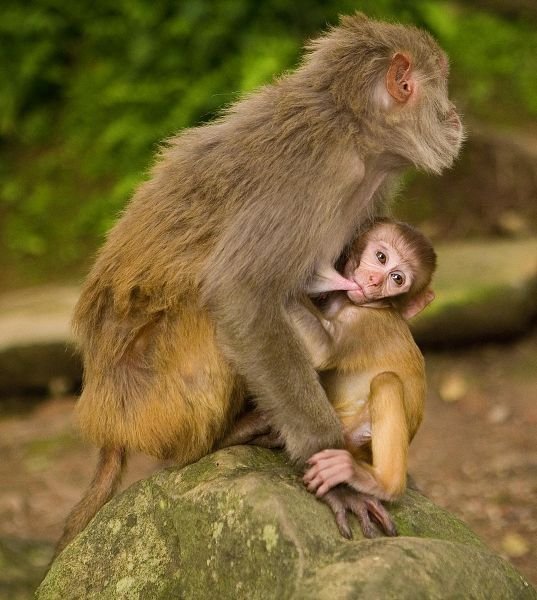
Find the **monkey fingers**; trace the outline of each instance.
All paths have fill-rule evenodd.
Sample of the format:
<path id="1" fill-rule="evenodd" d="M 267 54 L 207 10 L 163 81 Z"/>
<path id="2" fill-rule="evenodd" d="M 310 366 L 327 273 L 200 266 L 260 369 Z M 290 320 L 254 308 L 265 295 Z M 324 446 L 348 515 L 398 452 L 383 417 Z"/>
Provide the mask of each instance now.
<path id="1" fill-rule="evenodd" d="M 347 450 L 331 449 L 327 449 L 315 454 L 307 461 L 311 466 L 306 472 L 303 479 L 304 482 L 310 492 L 315 492 L 318 497 L 323 496 L 325 493 L 339 484 L 344 483 L 352 484 L 355 477 L 355 464 L 351 454 Z"/>
<path id="2" fill-rule="evenodd" d="M 350 471 L 345 467 L 339 464 L 325 466 L 321 471 L 313 475 L 309 475 L 309 471 L 304 477 L 304 482 L 309 492 L 315 492 L 317 497 L 321 497 L 331 489 L 342 483 L 350 483 L 352 480 L 352 471 Z"/>
<path id="3" fill-rule="evenodd" d="M 397 529 L 390 514 L 378 498 L 364 494 L 360 494 L 361 500 L 365 506 L 366 513 L 371 515 L 384 534 L 391 537 L 394 537 L 398 535 Z"/>
<path id="4" fill-rule="evenodd" d="M 331 490 L 320 499 L 328 505 L 334 514 L 338 529 L 341 535 L 347 539 L 352 539 L 352 533 L 347 520 L 347 509 L 350 508 L 343 498 L 343 492 L 344 488 L 342 487 Z"/>
<path id="5" fill-rule="evenodd" d="M 325 449 L 316 453 L 309 458 L 307 462 L 312 465 L 320 462 L 327 459 L 337 458 L 346 455 L 352 459 L 352 455 L 347 450 L 343 449 Z"/>
<path id="6" fill-rule="evenodd" d="M 359 493 L 342 484 L 328 492 L 320 499 L 329 506 L 334 514 L 337 526 L 342 536 L 348 539 L 352 539 L 352 533 L 347 518 L 347 512 L 353 513 L 359 521 L 363 534 L 367 538 L 373 538 L 376 532 L 373 521 L 378 525 L 383 534 L 390 536 L 397 536 L 397 531 L 392 519 L 388 512 L 377 498 Z"/>

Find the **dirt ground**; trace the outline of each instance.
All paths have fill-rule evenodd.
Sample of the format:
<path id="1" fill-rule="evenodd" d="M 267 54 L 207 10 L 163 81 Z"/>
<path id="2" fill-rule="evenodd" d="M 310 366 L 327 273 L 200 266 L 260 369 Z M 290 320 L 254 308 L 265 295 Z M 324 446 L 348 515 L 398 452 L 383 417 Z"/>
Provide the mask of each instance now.
<path id="1" fill-rule="evenodd" d="M 410 471 L 421 490 L 436 502 L 464 520 L 496 551 L 511 561 L 536 586 L 537 579 L 537 332 L 524 340 L 508 345 L 490 345 L 445 353 L 427 354 L 429 394 L 425 420 L 411 448 Z M 5 408 L 0 416 L 0 538 L 11 540 L 42 540 L 52 542 L 59 536 L 64 518 L 89 481 L 96 460 L 96 451 L 77 440 L 71 426 L 73 398 L 49 398 L 17 414 Z M 143 456 L 135 456 L 131 462 L 125 486 L 159 468 L 162 464 Z"/>

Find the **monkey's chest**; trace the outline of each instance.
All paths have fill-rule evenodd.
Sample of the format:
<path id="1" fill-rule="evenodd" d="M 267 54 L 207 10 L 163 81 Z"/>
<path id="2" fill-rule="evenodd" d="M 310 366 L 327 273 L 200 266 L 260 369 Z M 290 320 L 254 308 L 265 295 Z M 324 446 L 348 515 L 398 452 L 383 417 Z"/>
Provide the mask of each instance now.
<path id="1" fill-rule="evenodd" d="M 367 175 L 362 179 L 363 172 L 359 172 L 360 177 L 348 177 L 348 175 L 355 170 L 350 168 L 347 174 L 348 179 L 346 187 L 339 192 L 342 199 L 338 212 L 333 214 L 329 225 L 327 226 L 323 243 L 319 245 L 320 253 L 317 257 L 316 266 L 333 265 L 343 249 L 355 236 L 358 229 L 371 214 L 372 200 L 386 176 L 384 172 L 374 172 Z M 352 159 L 356 163 L 356 158 L 353 154 Z"/>

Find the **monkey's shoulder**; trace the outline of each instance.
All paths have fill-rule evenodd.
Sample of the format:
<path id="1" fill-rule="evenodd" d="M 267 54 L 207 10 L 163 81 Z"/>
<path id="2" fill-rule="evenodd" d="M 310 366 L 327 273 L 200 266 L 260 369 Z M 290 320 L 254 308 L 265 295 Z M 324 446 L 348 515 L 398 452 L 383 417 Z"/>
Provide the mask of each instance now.
<path id="1" fill-rule="evenodd" d="M 349 304 L 341 309 L 337 317 L 338 321 L 354 333 L 360 333 L 362 337 L 367 337 L 369 332 L 377 338 L 381 336 L 384 341 L 400 338 L 406 343 L 415 345 L 413 337 L 407 322 L 400 314 L 397 310 L 390 308 L 376 308 Z"/>
<path id="2" fill-rule="evenodd" d="M 415 342 L 407 322 L 395 309 L 385 308 L 373 308 L 350 305 L 343 308 L 338 315 L 338 325 L 345 332 L 344 341 L 341 345 L 340 366 L 343 370 L 353 371 L 357 369 L 377 372 L 392 371 L 407 376 L 423 377 L 424 367 L 423 357 Z"/>

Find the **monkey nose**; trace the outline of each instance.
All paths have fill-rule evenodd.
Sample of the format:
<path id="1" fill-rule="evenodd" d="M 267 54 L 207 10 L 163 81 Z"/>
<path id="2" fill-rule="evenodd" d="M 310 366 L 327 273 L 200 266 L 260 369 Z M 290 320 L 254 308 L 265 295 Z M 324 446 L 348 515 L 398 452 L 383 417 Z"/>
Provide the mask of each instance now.
<path id="1" fill-rule="evenodd" d="M 380 276 L 376 274 L 370 274 L 369 279 L 369 284 L 374 286 L 378 286 L 380 284 L 381 280 L 381 276 Z"/>

